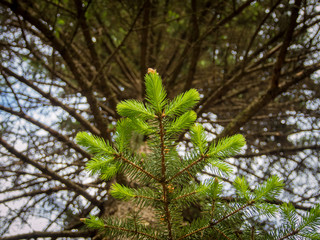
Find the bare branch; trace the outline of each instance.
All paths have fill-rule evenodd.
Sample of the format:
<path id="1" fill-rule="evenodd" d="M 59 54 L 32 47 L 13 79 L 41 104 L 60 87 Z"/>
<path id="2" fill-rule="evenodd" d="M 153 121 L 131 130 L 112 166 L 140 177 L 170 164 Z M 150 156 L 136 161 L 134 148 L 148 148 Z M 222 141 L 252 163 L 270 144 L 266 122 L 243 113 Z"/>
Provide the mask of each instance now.
<path id="1" fill-rule="evenodd" d="M 75 109 L 73 109 L 59 101 L 59 100 L 52 96 L 48 93 L 45 92 L 30 81 L 21 76 L 18 75 L 9 69 L 3 66 L 1 66 L 1 70 L 3 71 L 10 76 L 11 76 L 30 87 L 39 93 L 44 97 L 49 100 L 52 104 L 52 105 L 61 107 L 61 108 L 67 112 L 83 125 L 86 129 L 93 133 L 93 134 L 100 135 L 100 131 L 95 127 L 87 120 L 77 113 Z"/>
<path id="2" fill-rule="evenodd" d="M 284 92 L 288 89 L 293 85 L 297 83 L 314 72 L 320 69 L 320 63 L 315 65 L 311 66 L 300 72 L 295 75 L 292 80 L 284 83 L 275 89 L 271 88 L 266 91 L 259 97 L 252 101 L 252 103 L 248 105 L 245 109 L 238 114 L 231 123 L 230 122 L 219 136 L 219 137 L 223 137 L 234 134 L 238 131 L 240 127 L 244 125 L 249 119 L 270 102 L 275 99 L 275 97 Z"/>
<path id="3" fill-rule="evenodd" d="M 285 60 L 286 53 L 292 39 L 295 27 L 297 24 L 296 20 L 297 20 L 300 7 L 302 0 L 295 0 L 291 14 L 289 25 L 278 56 L 274 67 L 273 74 L 271 79 L 271 83 L 270 88 L 273 89 L 278 87 L 281 70 Z"/>
<path id="4" fill-rule="evenodd" d="M 48 176 L 49 179 L 54 179 L 62 183 L 66 186 L 84 197 L 89 201 L 96 205 L 97 206 L 101 206 L 101 202 L 99 201 L 94 197 L 89 194 L 86 190 L 82 188 L 76 183 L 62 177 L 52 170 L 42 165 L 19 152 L 8 143 L 2 138 L 0 138 L 0 144 L 4 147 L 11 153 L 15 156 L 20 160 L 33 166 L 39 170 L 43 173 Z"/>
<path id="5" fill-rule="evenodd" d="M 29 116 L 22 111 L 18 112 L 6 107 L 0 105 L 0 110 L 7 112 L 24 119 L 28 121 L 42 129 L 48 132 L 60 141 L 65 143 L 66 144 L 70 147 L 74 149 L 78 152 L 80 153 L 87 158 L 91 158 L 90 154 L 89 154 L 82 149 L 76 144 L 72 141 L 70 140 L 64 135 L 46 125 L 40 122 Z"/>
<path id="6" fill-rule="evenodd" d="M 86 231 L 63 231 L 59 232 L 35 232 L 23 234 L 16 235 L 14 236 L 2 237 L 1 240 L 15 240 L 26 239 L 45 238 L 53 238 L 68 237 L 72 238 L 81 237 L 90 237 L 94 235 L 94 232 Z"/>

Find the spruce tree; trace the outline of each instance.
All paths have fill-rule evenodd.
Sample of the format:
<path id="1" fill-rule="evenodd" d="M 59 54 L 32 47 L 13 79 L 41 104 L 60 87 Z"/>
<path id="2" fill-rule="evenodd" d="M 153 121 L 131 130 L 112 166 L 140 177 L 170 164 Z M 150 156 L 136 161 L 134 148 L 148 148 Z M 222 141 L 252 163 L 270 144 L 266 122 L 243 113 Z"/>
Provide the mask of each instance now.
<path id="1" fill-rule="evenodd" d="M 191 109 L 199 102 L 200 96 L 197 90 L 192 89 L 179 95 L 172 100 L 168 99 L 159 74 L 154 69 L 149 69 L 145 77 L 146 94 L 144 102 L 135 100 L 127 100 L 120 102 L 117 106 L 117 111 L 123 118 L 117 122 L 113 142 L 107 142 L 101 138 L 84 132 L 77 133 L 77 142 L 84 147 L 93 157 L 86 165 L 87 170 L 94 174 L 98 174 L 102 180 L 109 180 L 121 174 L 138 183 L 136 188 L 115 183 L 111 187 L 109 193 L 114 198 L 125 201 L 130 201 L 141 208 L 150 207 L 155 214 L 155 223 L 151 226 L 145 224 L 138 212 L 124 219 L 109 218 L 101 219 L 95 216 L 91 216 L 83 220 L 88 228 L 98 230 L 102 235 L 112 239 L 157 239 L 161 240 L 202 239 L 320 239 L 319 229 L 320 223 L 320 207 L 316 206 L 303 216 L 299 215 L 292 205 L 285 203 L 281 205 L 275 199 L 281 192 L 284 183 L 277 176 L 273 176 L 260 185 L 254 188 L 250 186 L 244 177 L 237 177 L 227 191 L 234 191 L 233 196 L 224 197 L 224 181 L 219 176 L 232 174 L 232 168 L 224 160 L 240 152 L 245 143 L 244 137 L 239 134 L 208 143 L 204 127 L 196 122 L 197 114 Z M 138 134 L 145 137 L 148 151 L 144 152 L 137 151 L 132 145 L 132 141 Z M 218 177 L 201 181 L 198 180 L 199 174 L 207 165 L 215 169 Z M 182 153 L 177 147 L 183 134 L 189 138 L 192 145 L 189 152 Z M 276 216 L 281 217 L 280 224 L 267 225 L 259 224 L 263 218 L 268 219 Z M 184 218 L 185 210 L 195 206 L 202 211 L 188 219 Z"/>

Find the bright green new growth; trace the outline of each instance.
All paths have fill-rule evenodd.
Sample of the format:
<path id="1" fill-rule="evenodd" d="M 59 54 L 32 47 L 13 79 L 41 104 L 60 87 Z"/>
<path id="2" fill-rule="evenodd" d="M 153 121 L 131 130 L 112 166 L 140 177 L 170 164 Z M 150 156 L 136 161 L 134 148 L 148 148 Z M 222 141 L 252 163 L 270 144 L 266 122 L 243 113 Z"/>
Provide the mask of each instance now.
<path id="1" fill-rule="evenodd" d="M 88 152 L 94 156 L 86 165 L 87 170 L 92 174 L 98 174 L 102 180 L 109 180 L 119 174 L 123 174 L 138 184 L 139 188 L 133 188 L 116 183 L 111 186 L 108 194 L 117 199 L 131 202 L 141 207 L 151 206 L 156 217 L 153 224 L 148 226 L 138 217 L 129 217 L 125 219 L 110 218 L 103 220 L 93 216 L 83 221 L 90 228 L 98 230 L 102 234 L 115 239 L 157 239 L 161 240 L 186 239 L 285 239 L 292 236 L 303 236 L 313 239 L 319 239 L 318 233 L 320 222 L 320 208 L 316 207 L 300 221 L 293 206 L 285 204 L 280 207 L 272 203 L 280 193 L 284 183 L 275 175 L 252 190 L 244 177 L 236 178 L 233 185 L 236 195 L 228 198 L 224 198 L 222 175 L 231 174 L 232 168 L 224 160 L 237 154 L 245 144 L 245 138 L 239 134 L 219 140 L 213 143 L 208 143 L 205 130 L 203 126 L 195 122 L 197 117 L 192 109 L 200 99 L 198 91 L 193 89 L 179 95 L 171 101 L 166 98 L 167 94 L 162 84 L 161 78 L 154 70 L 145 76 L 146 94 L 146 102 L 127 100 L 118 104 L 117 111 L 123 118 L 118 121 L 112 144 L 90 134 L 82 132 L 78 133 L 77 138 L 78 143 L 86 148 Z M 255 226 L 250 220 L 258 216 L 274 216 L 276 211 L 280 211 L 287 224 L 268 233 L 260 225 Z M 137 134 L 143 134 L 147 139 L 148 151 L 144 153 L 136 152 L 132 147 L 132 137 Z M 192 149 L 183 156 L 177 150 L 179 135 L 189 132 Z M 201 183 L 195 178 L 206 166 L 210 166 L 218 175 Z M 198 214 L 192 214 L 188 218 L 184 217 L 184 212 L 197 206 Z"/>

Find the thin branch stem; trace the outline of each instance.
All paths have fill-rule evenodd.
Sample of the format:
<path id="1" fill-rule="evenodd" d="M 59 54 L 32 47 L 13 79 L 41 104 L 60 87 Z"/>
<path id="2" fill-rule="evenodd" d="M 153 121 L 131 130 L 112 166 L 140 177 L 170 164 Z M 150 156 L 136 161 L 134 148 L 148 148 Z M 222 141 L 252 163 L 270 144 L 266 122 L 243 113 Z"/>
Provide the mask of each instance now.
<path id="1" fill-rule="evenodd" d="M 176 201 L 183 198 L 193 195 L 199 193 L 197 191 L 193 191 L 193 192 L 188 193 L 180 196 L 172 200 L 172 201 Z"/>
<path id="2" fill-rule="evenodd" d="M 101 207 L 101 202 L 94 197 L 89 194 L 86 190 L 81 187 L 76 183 L 69 180 L 61 176 L 54 171 L 36 161 L 31 159 L 27 156 L 23 154 L 18 151 L 2 138 L 0 138 L 0 144 L 7 149 L 7 151 L 11 153 L 19 159 L 24 162 L 29 164 L 33 166 L 39 170 L 46 175 L 48 179 L 54 179 L 62 183 L 74 191 L 78 193 L 94 204 L 99 207 Z"/>
<path id="3" fill-rule="evenodd" d="M 282 240 L 286 239 L 291 236 L 298 234 L 300 230 L 298 229 L 296 229 L 294 230 L 282 237 L 277 240 Z"/>
<path id="4" fill-rule="evenodd" d="M 91 158 L 91 155 L 89 154 L 79 147 L 79 146 L 69 139 L 64 135 L 46 125 L 40 122 L 26 114 L 22 111 L 18 112 L 4 106 L 1 106 L 0 104 L 0 111 L 4 111 L 12 114 L 26 120 L 31 123 L 40 128 L 46 131 L 60 141 L 63 142 L 71 148 L 72 148 L 83 155 L 83 156 L 87 158 Z"/>
<path id="5" fill-rule="evenodd" d="M 144 232 L 136 231 L 138 230 L 133 230 L 121 227 L 109 225 L 104 225 L 105 228 L 109 228 L 118 230 L 127 232 L 134 233 L 141 235 L 146 236 L 149 238 L 157 240 L 162 240 L 156 237 L 151 235 Z"/>
<path id="6" fill-rule="evenodd" d="M 142 172 L 151 178 L 157 181 L 158 182 L 160 182 L 160 179 L 155 176 L 141 167 L 137 165 L 128 159 L 121 155 L 114 155 L 118 158 L 134 167 Z"/>
<path id="7" fill-rule="evenodd" d="M 53 106 L 58 106 L 60 107 L 67 112 L 78 121 L 88 130 L 92 133 L 96 135 L 100 135 L 100 130 L 93 126 L 88 120 L 84 118 L 79 114 L 77 113 L 75 109 L 71 108 L 54 97 L 50 94 L 45 92 L 44 91 L 29 80 L 15 73 L 9 69 L 1 65 L 0 67 L 2 71 L 11 76 L 15 78 L 19 81 L 25 84 L 30 87 L 37 92 L 50 101 Z"/>
<path id="8" fill-rule="evenodd" d="M 181 170 L 173 176 L 166 181 L 169 182 L 171 181 L 186 171 L 192 167 L 206 158 L 206 156 L 202 155 L 204 156 L 202 156 L 198 159 L 190 164 L 186 167 Z"/>
<path id="9" fill-rule="evenodd" d="M 160 137 L 161 157 L 161 164 L 162 168 L 161 173 L 161 183 L 163 191 L 163 199 L 164 207 L 166 218 L 167 223 L 168 227 L 169 238 L 170 240 L 173 239 L 172 234 L 171 214 L 170 214 L 168 198 L 168 191 L 166 183 L 167 183 L 166 178 L 166 173 L 165 150 L 166 146 L 165 145 L 164 138 L 165 132 L 163 124 L 163 115 L 160 115 L 158 118 L 160 132 L 159 133 Z"/>
<path id="10" fill-rule="evenodd" d="M 93 234 L 94 233 L 89 231 L 85 230 L 87 231 L 71 231 L 51 232 L 38 232 L 40 231 L 29 233 L 16 235 L 14 236 L 2 237 L 1 240 L 15 240 L 26 239 L 45 238 L 65 238 L 63 237 L 70 238 L 89 237 L 91 237 Z"/>
<path id="11" fill-rule="evenodd" d="M 235 210 L 227 215 L 226 215 L 220 219 L 216 221 L 198 229 L 194 230 L 194 231 L 187 234 L 177 239 L 180 240 L 186 238 L 192 235 L 202 231 L 208 228 L 210 228 L 218 224 L 228 218 L 232 216 L 249 206 L 255 203 L 254 201 L 251 201 L 241 207 Z"/>

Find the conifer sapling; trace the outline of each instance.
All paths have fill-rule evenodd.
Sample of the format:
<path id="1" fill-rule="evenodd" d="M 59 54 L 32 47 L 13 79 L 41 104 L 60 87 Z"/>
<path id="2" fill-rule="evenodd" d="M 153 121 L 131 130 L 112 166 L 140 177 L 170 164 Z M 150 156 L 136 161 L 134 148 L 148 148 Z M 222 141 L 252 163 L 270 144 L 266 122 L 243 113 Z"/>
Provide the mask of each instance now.
<path id="1" fill-rule="evenodd" d="M 143 208 L 149 206 L 156 215 L 155 224 L 148 226 L 138 217 L 132 216 L 125 219 L 110 218 L 103 219 L 93 216 L 83 220 L 87 227 L 98 230 L 102 234 L 112 239 L 157 239 L 161 240 L 186 239 L 283 239 L 287 236 L 307 236 L 311 239 L 319 239 L 319 235 L 316 231 L 319 227 L 320 208 L 316 207 L 298 224 L 290 213 L 296 213 L 295 209 L 289 204 L 285 204 L 279 207 L 271 202 L 280 194 L 283 183 L 278 177 L 274 176 L 252 190 L 245 179 L 239 177 L 235 179 L 232 188 L 235 192 L 232 197 L 223 197 L 223 181 L 218 176 L 229 175 L 233 170 L 224 160 L 237 154 L 245 144 L 245 138 L 239 134 L 210 143 L 207 141 L 205 128 L 200 124 L 196 123 L 197 115 L 192 109 L 199 102 L 200 96 L 197 90 L 192 89 L 177 96 L 172 100 L 168 99 L 159 74 L 151 68 L 145 77 L 146 94 L 144 102 L 135 100 L 127 100 L 120 102 L 117 106 L 117 112 L 123 117 L 117 122 L 116 129 L 112 142 L 107 142 L 103 139 L 84 132 L 79 132 L 75 140 L 94 156 L 86 165 L 87 170 L 92 174 L 97 174 L 102 179 L 107 181 L 119 174 L 123 174 L 143 186 L 138 188 L 134 188 L 115 183 L 111 186 L 109 193 L 112 197 L 124 201 L 129 201 Z M 276 211 L 280 211 L 290 224 L 276 228 L 272 231 L 267 232 L 252 220 L 258 216 L 274 216 Z M 148 151 L 144 153 L 138 152 L 132 147 L 131 140 L 135 134 L 145 135 Z M 179 137 L 186 132 L 192 145 L 191 150 L 182 154 L 178 149 Z M 218 175 L 214 178 L 202 182 L 197 179 L 198 175 L 207 166 L 211 166 Z M 195 205 L 200 207 L 201 214 L 187 221 L 183 217 L 184 210 Z"/>

